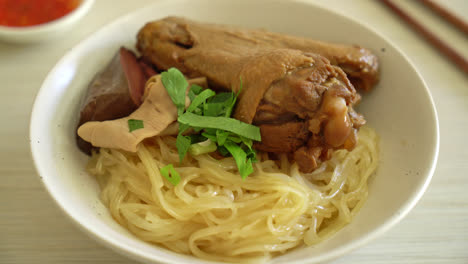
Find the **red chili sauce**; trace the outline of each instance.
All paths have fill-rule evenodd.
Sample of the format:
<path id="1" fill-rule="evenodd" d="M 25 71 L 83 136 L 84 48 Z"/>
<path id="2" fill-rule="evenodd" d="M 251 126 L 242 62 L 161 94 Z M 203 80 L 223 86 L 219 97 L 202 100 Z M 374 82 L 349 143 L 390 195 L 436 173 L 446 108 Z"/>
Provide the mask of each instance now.
<path id="1" fill-rule="evenodd" d="M 0 0 L 0 26 L 25 27 L 46 23 L 57 19 L 66 15 L 79 6 L 81 0 Z"/>

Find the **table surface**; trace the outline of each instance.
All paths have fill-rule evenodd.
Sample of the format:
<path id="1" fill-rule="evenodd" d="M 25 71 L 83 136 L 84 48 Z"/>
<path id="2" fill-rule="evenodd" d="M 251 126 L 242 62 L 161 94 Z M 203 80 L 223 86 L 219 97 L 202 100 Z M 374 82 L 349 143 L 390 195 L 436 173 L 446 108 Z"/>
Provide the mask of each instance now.
<path id="1" fill-rule="evenodd" d="M 31 160 L 28 136 L 29 120 L 33 101 L 45 76 L 54 65 L 70 48 L 108 22 L 153 2 L 149 0 L 117 1 L 108 0 L 98 0 L 89 13 L 65 38 L 47 44 L 37 45 L 22 45 L 0 44 L 0 177 L 0 263 L 80 263 L 113 264 L 134 262 L 102 246 L 83 233 L 59 210 L 41 184 Z M 429 87 L 436 104 L 440 125 L 441 144 L 438 165 L 429 188 L 417 206 L 396 226 L 379 238 L 332 263 L 468 263 L 468 141 L 466 137 L 468 128 L 468 77 L 433 49 L 377 1 L 363 0 L 310 1 L 330 8 L 354 18 L 378 31 L 393 41 L 411 60 L 422 75 Z M 414 1 L 396 1 L 461 52 L 468 58 L 468 37 L 462 35 Z M 464 0 L 439 1 L 467 20 L 468 2 Z"/>

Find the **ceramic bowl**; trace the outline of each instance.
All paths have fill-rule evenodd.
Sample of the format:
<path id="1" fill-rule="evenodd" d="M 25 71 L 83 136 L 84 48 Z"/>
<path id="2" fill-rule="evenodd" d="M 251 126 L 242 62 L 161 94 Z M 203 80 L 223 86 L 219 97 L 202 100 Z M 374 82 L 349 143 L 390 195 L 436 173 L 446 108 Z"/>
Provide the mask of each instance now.
<path id="1" fill-rule="evenodd" d="M 64 34 L 71 29 L 73 25 L 83 18 L 90 9 L 94 1 L 95 0 L 82 0 L 78 7 L 66 15 L 62 17 L 47 23 L 32 26 L 22 27 L 16 27 L 0 26 L 0 40 L 12 43 L 34 43 L 43 42 L 56 39 Z"/>
<path id="2" fill-rule="evenodd" d="M 368 125 L 375 128 L 380 137 L 381 158 L 377 172 L 370 181 L 368 201 L 351 223 L 331 238 L 316 246 L 295 250 L 271 260 L 270 263 L 314 263 L 333 259 L 372 240 L 399 222 L 415 205 L 427 188 L 435 168 L 438 153 L 439 137 L 437 115 L 429 90 L 415 68 L 404 54 L 391 42 L 368 27 L 333 11 L 299 1 L 272 1 L 266 0 L 248 1 L 173 0 L 157 2 L 136 12 L 123 17 L 101 29 L 75 47 L 59 61 L 46 78 L 37 96 L 33 109 L 30 128 L 31 149 L 36 167 L 44 185 L 61 209 L 80 227 L 98 241 L 124 255 L 146 263 L 206 264 L 211 262 L 177 254 L 163 248 L 143 242 L 116 223 L 100 200 L 98 184 L 94 178 L 86 173 L 85 166 L 89 157 L 80 152 L 75 143 L 75 132 L 78 119 L 79 103 L 94 75 L 105 66 L 120 46 L 134 47 L 136 33 L 146 22 L 174 14 L 202 21 L 229 24 L 250 28 L 260 28 L 327 41 L 360 45 L 368 48 L 378 55 L 381 65 L 381 80 L 372 92 L 366 94 L 357 110 L 363 113 L 368 121 Z"/>

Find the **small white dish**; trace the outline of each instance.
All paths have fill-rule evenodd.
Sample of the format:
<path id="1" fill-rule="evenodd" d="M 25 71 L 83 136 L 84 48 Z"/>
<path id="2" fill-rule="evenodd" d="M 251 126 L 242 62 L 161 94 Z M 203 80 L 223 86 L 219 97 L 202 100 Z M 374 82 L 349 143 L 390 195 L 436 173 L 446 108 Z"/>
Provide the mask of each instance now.
<path id="1" fill-rule="evenodd" d="M 33 43 L 42 42 L 55 39 L 67 31 L 83 17 L 87 14 L 94 2 L 94 0 L 81 0 L 79 6 L 66 15 L 62 17 L 43 24 L 24 27 L 18 27 L 0 26 L 0 40 L 12 43 Z"/>
<path id="2" fill-rule="evenodd" d="M 358 44 L 373 50 L 380 58 L 381 68 L 381 81 L 373 91 L 365 95 L 358 110 L 363 113 L 371 127 L 375 128 L 380 137 L 381 159 L 377 172 L 370 182 L 368 201 L 350 224 L 328 240 L 316 246 L 298 249 L 270 261 L 270 263 L 315 263 L 333 259 L 374 239 L 396 224 L 413 208 L 428 186 L 435 168 L 439 149 L 439 129 L 435 107 L 429 91 L 421 77 L 405 55 L 389 41 L 376 32 L 357 22 L 327 9 L 300 1 L 281 1 L 259 0 L 254 1 L 162 0 L 107 25 L 75 47 L 59 61 L 46 78 L 37 96 L 31 117 L 30 136 L 32 153 L 37 170 L 47 190 L 63 211 L 80 227 L 98 241 L 122 254 L 146 263 L 206 264 L 211 262 L 177 254 L 163 248 L 143 242 L 116 223 L 100 200 L 99 195 L 100 191 L 96 180 L 85 172 L 85 165 L 88 159 L 76 146 L 75 138 L 78 119 L 79 103 L 94 75 L 103 68 L 120 46 L 134 47 L 136 33 L 146 22 L 174 14 L 202 21 L 229 24 L 253 28 L 260 28 L 322 40 L 341 43 Z"/>

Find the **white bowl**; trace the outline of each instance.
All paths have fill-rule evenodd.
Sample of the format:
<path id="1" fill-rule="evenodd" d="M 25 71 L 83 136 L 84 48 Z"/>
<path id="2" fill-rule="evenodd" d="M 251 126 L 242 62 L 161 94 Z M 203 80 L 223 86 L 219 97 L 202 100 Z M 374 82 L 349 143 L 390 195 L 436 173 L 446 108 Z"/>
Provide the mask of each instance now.
<path id="1" fill-rule="evenodd" d="M 95 0 L 81 0 L 79 6 L 66 15 L 62 17 L 47 23 L 32 26 L 22 27 L 18 27 L 0 26 L 0 40 L 13 43 L 33 43 L 46 41 L 55 39 L 67 31 L 87 13 Z"/>
<path id="2" fill-rule="evenodd" d="M 323 40 L 345 43 L 356 43 L 371 49 L 379 56 L 381 65 L 381 81 L 375 89 L 364 97 L 358 110 L 364 114 L 370 126 L 375 128 L 381 139 L 381 161 L 377 172 L 370 183 L 368 201 L 352 222 L 330 239 L 316 246 L 293 251 L 272 260 L 271 263 L 313 263 L 332 259 L 360 246 L 380 235 L 401 220 L 419 200 L 429 183 L 435 168 L 438 153 L 439 141 L 438 123 L 434 104 L 428 89 L 421 77 L 405 55 L 379 34 L 355 21 L 321 7 L 300 2 L 271 1 L 267 0 L 247 1 L 176 0 L 172 1 L 161 1 L 122 18 L 106 26 L 82 42 L 63 57 L 51 71 L 43 84 L 35 101 L 31 120 L 30 135 L 32 152 L 36 167 L 45 186 L 60 207 L 79 226 L 97 240 L 121 253 L 140 261 L 151 263 L 211 263 L 206 261 L 176 254 L 168 250 L 141 241 L 115 222 L 99 199 L 99 188 L 94 178 L 84 171 L 88 157 L 79 151 L 75 142 L 75 130 L 78 119 L 79 103 L 92 77 L 106 64 L 121 44 L 133 48 L 137 31 L 148 21 L 175 14 L 203 21 L 240 25 L 245 27 L 260 28 Z"/>

